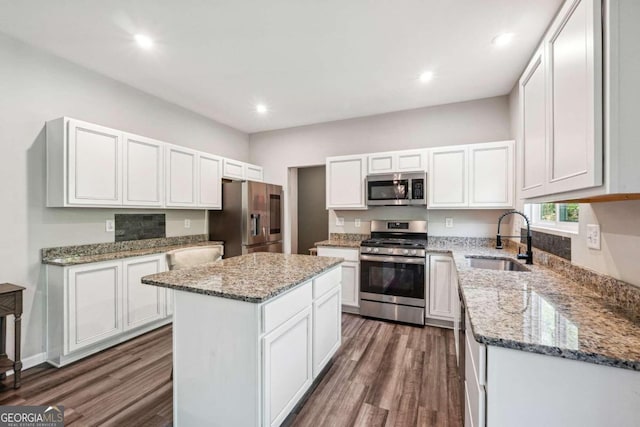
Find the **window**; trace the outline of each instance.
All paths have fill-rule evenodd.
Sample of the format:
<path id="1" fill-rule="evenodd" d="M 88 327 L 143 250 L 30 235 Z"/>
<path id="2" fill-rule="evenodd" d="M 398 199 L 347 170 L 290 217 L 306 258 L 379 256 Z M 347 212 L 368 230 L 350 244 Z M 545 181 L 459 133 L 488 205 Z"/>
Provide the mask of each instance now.
<path id="1" fill-rule="evenodd" d="M 530 218 L 533 226 L 562 230 L 572 232 L 578 232 L 579 210 L 579 203 L 564 203 L 560 204 L 552 203 L 544 203 L 542 204 L 533 204 L 525 205 L 525 211 Z"/>

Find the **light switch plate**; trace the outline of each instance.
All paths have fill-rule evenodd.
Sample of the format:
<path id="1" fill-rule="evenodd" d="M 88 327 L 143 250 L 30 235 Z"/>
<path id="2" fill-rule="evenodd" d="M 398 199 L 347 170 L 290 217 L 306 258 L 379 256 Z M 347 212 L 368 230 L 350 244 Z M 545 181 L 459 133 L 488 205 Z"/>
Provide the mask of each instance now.
<path id="1" fill-rule="evenodd" d="M 587 224 L 587 247 L 591 249 L 600 250 L 601 248 L 601 239 L 600 226 L 597 224 Z"/>
<path id="2" fill-rule="evenodd" d="M 354 223 L 356 228 L 359 228 L 361 225 L 361 220 L 358 218 L 356 218 Z"/>
<path id="3" fill-rule="evenodd" d="M 105 227 L 105 232 L 114 232 L 115 230 L 115 221 L 113 220 L 106 220 Z"/>
<path id="4" fill-rule="evenodd" d="M 190 219 L 185 219 L 184 222 L 184 228 L 188 229 L 189 228 L 191 227 L 191 223 Z"/>
<path id="5" fill-rule="evenodd" d="M 336 226 L 344 226 L 344 218 L 342 217 L 336 217 Z"/>
<path id="6" fill-rule="evenodd" d="M 445 218 L 445 227 L 448 228 L 453 228 L 453 218 Z"/>

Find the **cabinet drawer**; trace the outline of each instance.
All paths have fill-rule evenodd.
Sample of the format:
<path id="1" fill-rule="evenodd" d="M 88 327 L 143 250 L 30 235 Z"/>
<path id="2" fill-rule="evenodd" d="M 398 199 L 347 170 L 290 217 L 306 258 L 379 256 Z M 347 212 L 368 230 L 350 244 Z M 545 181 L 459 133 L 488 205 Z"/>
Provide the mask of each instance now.
<path id="1" fill-rule="evenodd" d="M 331 257 L 336 257 L 343 258 L 347 261 L 359 261 L 359 249 L 344 248 L 322 247 L 318 247 L 318 256 Z"/>
<path id="2" fill-rule="evenodd" d="M 467 330 L 465 336 L 466 343 L 465 372 L 467 378 L 472 374 L 479 385 L 485 385 L 486 381 L 486 346 L 477 342 L 474 338 L 469 326 L 467 326 Z M 469 325 L 468 315 L 465 321 L 467 321 L 466 325 Z"/>
<path id="3" fill-rule="evenodd" d="M 311 282 L 306 282 L 295 289 L 279 297 L 263 306 L 263 332 L 267 333 L 274 329 L 281 324 L 290 319 L 305 308 L 312 304 L 312 289 Z"/>
<path id="4" fill-rule="evenodd" d="M 342 271 L 342 267 L 338 266 L 318 277 L 313 280 L 313 298 L 315 299 L 321 296 L 332 289 L 340 285 L 341 281 Z"/>

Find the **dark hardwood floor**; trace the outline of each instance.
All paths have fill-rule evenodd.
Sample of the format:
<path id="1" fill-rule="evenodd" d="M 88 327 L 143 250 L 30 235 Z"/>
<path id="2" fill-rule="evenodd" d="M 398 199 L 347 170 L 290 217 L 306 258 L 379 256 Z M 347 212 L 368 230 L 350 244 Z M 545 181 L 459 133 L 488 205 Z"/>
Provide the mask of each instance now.
<path id="1" fill-rule="evenodd" d="M 428 327 L 420 328 L 372 320 L 346 314 L 343 318 L 343 344 L 327 373 L 297 413 L 289 419 L 291 426 L 458 426 L 462 425 L 453 336 L 452 331 Z M 42 365 L 23 372 L 23 386 L 18 390 L 11 389 L 12 377 L 7 378 L 0 389 L 0 405 L 38 405 L 59 404 L 65 406 L 65 425 L 78 426 L 106 425 L 119 426 L 167 426 L 172 424 L 171 327 L 167 326 L 60 369 Z"/>

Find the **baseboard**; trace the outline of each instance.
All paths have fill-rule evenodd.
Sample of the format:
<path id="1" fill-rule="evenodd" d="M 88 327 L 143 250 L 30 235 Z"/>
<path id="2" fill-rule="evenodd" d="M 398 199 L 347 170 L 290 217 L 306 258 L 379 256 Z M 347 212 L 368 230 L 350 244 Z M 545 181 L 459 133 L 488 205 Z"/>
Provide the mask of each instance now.
<path id="1" fill-rule="evenodd" d="M 22 371 L 44 363 L 46 360 L 46 354 L 47 353 L 43 352 L 27 358 L 22 359 L 23 366 Z M 14 371 L 10 370 L 6 372 L 7 376 L 13 375 Z"/>

